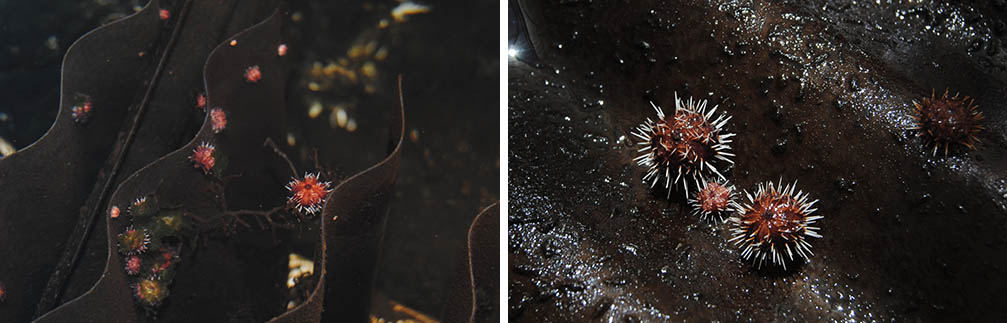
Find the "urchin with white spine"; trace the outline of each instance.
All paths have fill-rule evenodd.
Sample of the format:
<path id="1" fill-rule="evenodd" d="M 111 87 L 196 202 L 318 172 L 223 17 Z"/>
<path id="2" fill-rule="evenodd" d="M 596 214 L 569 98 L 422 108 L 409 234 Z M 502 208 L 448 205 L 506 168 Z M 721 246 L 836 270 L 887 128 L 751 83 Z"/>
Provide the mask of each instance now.
<path id="1" fill-rule="evenodd" d="M 725 112 L 713 119 L 717 106 L 707 110 L 707 99 L 696 102 L 691 98 L 687 101 L 679 99 L 676 92 L 674 114 L 666 115 L 660 107 L 650 102 L 657 114 L 657 120 L 648 119 L 631 133 L 640 140 L 638 152 L 643 153 L 634 159 L 639 165 L 647 167 L 648 171 L 644 177 L 644 182 L 649 182 L 651 187 L 655 187 L 663 177 L 668 199 L 673 186 L 681 182 L 685 197 L 689 197 L 688 178 L 697 183 L 715 175 L 721 179 L 726 179 L 718 169 L 716 164 L 725 163 L 733 164 L 730 144 L 735 134 L 725 132 L 724 127 L 731 118 Z"/>
<path id="2" fill-rule="evenodd" d="M 768 256 L 772 262 L 786 269 L 786 261 L 793 261 L 795 253 L 806 260 L 813 255 L 807 237 L 822 238 L 818 232 L 819 228 L 812 225 L 824 216 L 810 215 L 818 209 L 812 207 L 819 200 L 809 201 L 808 194 L 802 191 L 796 191 L 796 181 L 783 187 L 782 180 L 775 185 L 771 182 L 760 183 L 754 196 L 745 191 L 748 202 L 738 208 L 736 214 L 729 219 L 731 223 L 730 231 L 732 236 L 729 240 L 741 249 L 742 257 L 757 262 L 759 269 Z"/>
<path id="3" fill-rule="evenodd" d="M 696 183 L 698 190 L 694 197 L 688 200 L 689 204 L 693 207 L 692 214 L 695 216 L 699 216 L 701 220 L 705 221 L 709 219 L 717 222 L 724 223 L 732 212 L 740 208 L 740 205 L 737 203 L 738 195 L 737 189 L 726 180 L 720 179 L 709 181 L 703 178 L 701 183 Z"/>

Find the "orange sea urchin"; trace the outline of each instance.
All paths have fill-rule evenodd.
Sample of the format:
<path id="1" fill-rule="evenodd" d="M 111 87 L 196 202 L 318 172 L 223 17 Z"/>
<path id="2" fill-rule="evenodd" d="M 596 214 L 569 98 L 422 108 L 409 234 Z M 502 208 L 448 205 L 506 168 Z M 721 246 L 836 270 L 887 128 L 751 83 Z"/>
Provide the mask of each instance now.
<path id="1" fill-rule="evenodd" d="M 313 214 L 321 210 L 321 208 L 327 194 L 331 191 L 330 187 L 331 183 L 319 180 L 319 174 L 312 174 L 308 173 L 301 179 L 294 179 L 285 187 L 292 193 L 287 202 L 301 213 Z"/>
<path id="2" fill-rule="evenodd" d="M 670 197 L 671 185 L 681 182 L 688 198 L 688 180 L 681 178 L 685 175 L 697 183 L 711 175 L 724 179 L 714 164 L 719 160 L 733 164 L 730 157 L 734 156 L 729 145 L 734 134 L 723 131 L 723 127 L 731 117 L 723 113 L 711 121 L 717 106 L 706 111 L 707 100 L 694 101 L 690 98 L 687 102 L 679 99 L 675 94 L 675 112 L 666 116 L 661 108 L 651 103 L 657 114 L 658 120 L 654 121 L 649 118 L 635 129 L 633 135 L 642 140 L 637 144 L 643 146 L 637 151 L 643 154 L 633 159 L 640 165 L 648 167 L 648 171 L 644 178 L 644 182 L 650 182 L 653 188 L 663 176 Z M 672 171 L 676 173 L 674 177 L 670 176 Z"/>
<path id="3" fill-rule="evenodd" d="M 742 256 L 746 259 L 752 259 L 760 267 L 769 254 L 773 263 L 786 267 L 784 252 L 791 262 L 795 253 L 806 259 L 812 255 L 811 246 L 806 237 L 822 238 L 817 232 L 818 228 L 811 225 L 824 217 L 810 215 L 815 211 L 812 207 L 818 200 L 808 202 L 808 195 L 800 190 L 795 194 L 796 180 L 794 184 L 784 186 L 770 182 L 760 184 L 754 196 L 745 192 L 749 202 L 739 207 L 736 214 L 730 218 L 732 237 L 729 241 L 742 248 Z"/>
<path id="4" fill-rule="evenodd" d="M 928 135 L 933 144 L 933 156 L 940 146 L 944 145 L 944 154 L 947 155 L 949 147 L 953 142 L 971 148 L 980 141 L 976 135 L 983 129 L 982 122 L 984 118 L 983 114 L 978 111 L 973 99 L 967 96 L 960 98 L 958 94 L 949 97 L 947 89 L 942 96 L 938 98 L 933 90 L 931 97 L 922 99 L 922 103 L 914 101 L 914 113 L 911 117 L 915 120 L 915 125 L 909 129 L 919 131 L 918 136 Z"/>

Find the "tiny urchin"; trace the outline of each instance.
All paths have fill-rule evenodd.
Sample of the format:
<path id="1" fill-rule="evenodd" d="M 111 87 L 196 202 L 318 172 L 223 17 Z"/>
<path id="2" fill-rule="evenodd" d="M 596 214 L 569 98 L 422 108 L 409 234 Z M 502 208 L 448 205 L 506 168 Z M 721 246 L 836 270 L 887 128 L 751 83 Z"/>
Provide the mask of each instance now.
<path id="1" fill-rule="evenodd" d="M 675 109 L 673 115 L 665 115 L 662 109 L 651 102 L 657 114 L 657 120 L 647 119 L 645 123 L 638 126 L 632 134 L 641 140 L 638 144 L 641 155 L 634 159 L 639 165 L 647 167 L 648 171 L 643 179 L 653 187 L 663 178 L 670 199 L 671 187 L 681 181 L 687 199 L 689 194 L 687 177 L 691 177 L 694 182 L 699 183 L 701 179 L 715 175 L 721 179 L 725 179 L 715 165 L 719 160 L 728 163 L 733 164 L 730 144 L 734 135 L 723 130 L 724 126 L 731 117 L 724 112 L 711 121 L 717 106 L 707 110 L 707 100 L 701 100 L 695 103 L 691 97 L 688 101 L 681 100 L 675 93 Z"/>
<path id="2" fill-rule="evenodd" d="M 820 229 L 812 225 L 824 216 L 814 216 L 810 215 L 817 210 L 811 207 L 819 200 L 808 202 L 808 194 L 800 191 L 795 194 L 796 182 L 786 186 L 769 182 L 760 184 L 754 195 L 745 192 L 748 202 L 738 208 L 736 214 L 730 218 L 732 236 L 729 240 L 741 249 L 743 258 L 757 262 L 759 269 L 768 256 L 772 262 L 786 269 L 786 260 L 794 261 L 794 253 L 805 259 L 813 255 L 807 237 L 822 238 L 816 231 Z"/>
<path id="3" fill-rule="evenodd" d="M 911 116 L 916 123 L 908 129 L 918 131 L 918 136 L 926 135 L 933 146 L 932 154 L 936 155 L 938 148 L 942 146 L 946 157 L 950 145 L 957 144 L 973 149 L 975 144 L 979 143 L 978 133 L 984 129 L 982 122 L 984 118 L 983 114 L 977 110 L 978 106 L 974 105 L 974 100 L 967 96 L 959 98 L 959 94 L 949 97 L 947 88 L 942 97 L 936 97 L 934 89 L 930 98 L 923 98 L 922 103 L 913 101 L 914 110 Z"/>
<path id="4" fill-rule="evenodd" d="M 712 181 L 708 181 L 704 178 L 701 183 L 697 182 L 697 191 L 694 198 L 687 200 L 693 208 L 692 214 L 700 217 L 701 220 L 705 220 L 710 219 L 721 223 L 725 222 L 731 212 L 739 208 L 737 201 L 738 194 L 734 185 L 730 185 L 727 180 L 721 179 Z"/>

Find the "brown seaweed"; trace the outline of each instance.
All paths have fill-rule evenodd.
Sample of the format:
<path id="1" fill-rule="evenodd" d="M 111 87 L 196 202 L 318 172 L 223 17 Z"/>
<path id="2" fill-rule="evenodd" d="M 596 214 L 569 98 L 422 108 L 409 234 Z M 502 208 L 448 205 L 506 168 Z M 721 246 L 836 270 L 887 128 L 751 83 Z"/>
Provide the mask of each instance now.
<path id="1" fill-rule="evenodd" d="M 467 241 L 461 257 L 463 264 L 459 268 L 453 292 L 449 297 L 448 306 L 445 310 L 444 322 L 497 322 L 499 309 L 498 302 L 500 284 L 499 275 L 500 266 L 498 254 L 499 246 L 499 241 L 498 237 L 500 224 L 499 203 L 495 203 L 485 208 L 476 216 L 469 229 L 467 236 Z"/>

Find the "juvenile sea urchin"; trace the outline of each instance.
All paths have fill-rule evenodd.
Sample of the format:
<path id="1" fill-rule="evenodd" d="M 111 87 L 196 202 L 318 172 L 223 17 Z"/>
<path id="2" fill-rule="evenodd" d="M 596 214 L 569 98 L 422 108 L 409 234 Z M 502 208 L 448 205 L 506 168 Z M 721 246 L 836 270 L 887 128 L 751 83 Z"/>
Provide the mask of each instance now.
<path id="1" fill-rule="evenodd" d="M 135 255 L 125 257 L 125 270 L 127 274 L 133 276 L 139 274 L 142 266 L 142 262 L 139 256 Z"/>
<path id="2" fill-rule="evenodd" d="M 914 100 L 914 113 L 911 117 L 915 120 L 915 125 L 909 129 L 919 131 L 918 136 L 928 135 L 933 144 L 933 156 L 940 146 L 944 145 L 944 154 L 947 155 L 949 147 L 952 143 L 960 144 L 971 149 L 979 141 L 977 134 L 984 129 L 981 123 L 985 117 L 978 111 L 973 99 L 967 96 L 960 99 L 958 93 L 949 98 L 947 89 L 942 96 L 938 98 L 933 90 L 931 97 L 922 99 L 922 104 Z"/>
<path id="3" fill-rule="evenodd" d="M 653 188 L 663 176 L 669 197 L 672 185 L 681 182 L 685 193 L 688 199 L 688 182 L 683 176 L 692 177 L 693 182 L 699 183 L 701 179 L 713 174 L 724 180 L 724 176 L 713 166 L 717 159 L 733 164 L 730 144 L 735 134 L 723 131 L 724 124 L 732 118 L 723 113 L 711 121 L 717 106 L 706 111 L 707 100 L 695 102 L 690 98 L 687 102 L 680 99 L 675 93 L 675 112 L 671 115 L 665 115 L 661 108 L 651 103 L 657 114 L 657 121 L 648 118 L 645 123 L 638 126 L 632 134 L 642 140 L 637 144 L 643 147 L 637 150 L 642 154 L 634 159 L 639 165 L 648 167 L 648 171 L 644 178 L 645 182 L 650 182 Z M 674 177 L 670 176 L 672 171 L 676 173 Z"/>
<path id="4" fill-rule="evenodd" d="M 189 158 L 193 163 L 194 167 L 202 170 L 205 174 L 209 174 L 215 165 L 215 159 L 214 155 L 215 151 L 215 147 L 207 142 L 202 142 L 200 145 L 193 149 L 193 153 Z"/>
<path id="5" fill-rule="evenodd" d="M 734 185 L 728 184 L 726 180 L 707 181 L 704 177 L 702 184 L 697 183 L 698 191 L 693 199 L 689 199 L 689 203 L 693 206 L 692 214 L 699 216 L 701 220 L 714 219 L 719 222 L 725 222 L 728 214 L 740 207 L 736 201 L 738 194 Z"/>
<path id="6" fill-rule="evenodd" d="M 131 226 L 128 226 L 125 231 L 117 236 L 120 253 L 130 256 L 140 254 L 147 250 L 148 246 L 151 242 L 149 233 L 144 229 L 136 229 Z"/>
<path id="7" fill-rule="evenodd" d="M 806 237 L 822 238 L 817 232 L 818 228 L 811 225 L 824 217 L 809 215 L 815 211 L 812 207 L 818 200 L 808 202 L 808 194 L 800 191 L 795 194 L 796 182 L 786 186 L 769 182 L 759 185 L 754 197 L 746 192 L 748 203 L 739 207 L 736 214 L 728 220 L 732 223 L 731 233 L 732 237 L 729 241 L 740 247 L 744 258 L 757 261 L 759 268 L 770 254 L 773 263 L 786 267 L 784 252 L 791 262 L 795 253 L 806 259 L 812 255 L 810 243 L 807 242 Z"/>
<path id="8" fill-rule="evenodd" d="M 138 281 L 133 287 L 134 291 L 134 297 L 142 304 L 149 307 L 158 307 L 168 295 L 168 290 L 164 283 L 153 277 L 149 277 Z"/>

